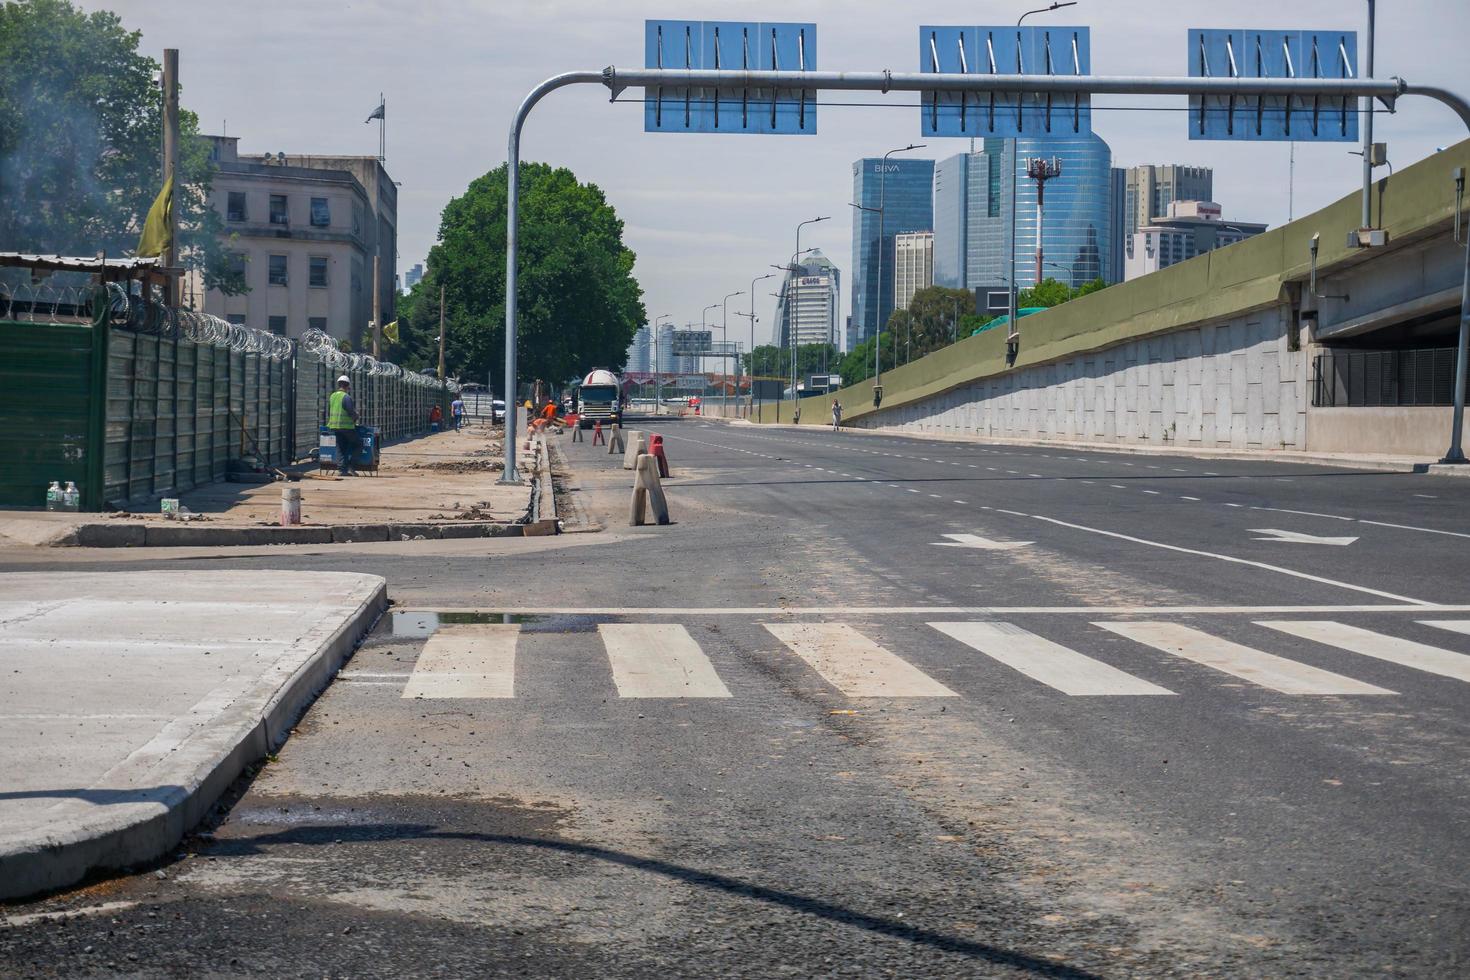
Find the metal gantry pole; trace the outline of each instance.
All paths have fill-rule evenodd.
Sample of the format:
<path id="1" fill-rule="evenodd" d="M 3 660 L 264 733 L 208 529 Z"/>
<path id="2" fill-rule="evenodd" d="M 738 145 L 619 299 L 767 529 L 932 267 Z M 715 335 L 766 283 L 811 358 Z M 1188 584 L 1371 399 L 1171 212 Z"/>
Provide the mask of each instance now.
<path id="1" fill-rule="evenodd" d="M 727 328 L 728 318 L 728 299 L 734 296 L 742 295 L 745 291 L 738 291 L 726 295 L 722 301 L 722 344 L 728 344 Z M 727 403 L 728 369 L 724 368 L 724 376 L 721 383 L 721 413 L 723 418 L 727 413 Z M 726 355 L 722 355 L 720 359 L 722 366 Z M 738 386 L 737 388 L 737 405 L 738 403 Z"/>
<path id="2" fill-rule="evenodd" d="M 1372 227 L 1371 191 L 1374 101 L 1372 97 L 1363 97 L 1362 102 L 1363 115 L 1362 126 L 1362 146 L 1363 182 L 1361 208 L 1361 228 L 1367 229 Z M 1374 74 L 1375 12 L 1375 0 L 1367 0 L 1367 22 L 1365 79 L 1372 79 Z"/>
<path id="3" fill-rule="evenodd" d="M 600 71 L 567 72 L 545 80 L 528 94 L 513 117 L 508 142 L 508 168 L 505 327 L 507 401 L 515 385 L 517 255 L 516 247 L 519 195 L 519 143 L 525 120 L 538 101 L 554 89 L 576 84 L 604 84 L 616 96 L 629 87 L 689 87 L 715 89 L 783 88 L 815 91 L 938 92 L 1105 95 L 1155 95 L 1319 96 L 1337 98 L 1376 98 L 1390 107 L 1406 94 L 1431 98 L 1451 108 L 1470 132 L 1470 101 L 1442 87 L 1410 84 L 1402 79 L 1226 78 L 1135 76 L 1062 76 L 903 72 L 755 71 L 647 69 L 620 70 L 612 66 Z M 507 411 L 506 465 L 501 482 L 520 483 L 515 467 L 513 415 Z M 1462 352 L 1457 361 L 1457 399 L 1454 432 L 1462 431 L 1466 360 Z M 1468 275 L 1462 295 L 1461 351 L 1465 351 L 1465 331 L 1470 325 L 1470 279 Z"/>

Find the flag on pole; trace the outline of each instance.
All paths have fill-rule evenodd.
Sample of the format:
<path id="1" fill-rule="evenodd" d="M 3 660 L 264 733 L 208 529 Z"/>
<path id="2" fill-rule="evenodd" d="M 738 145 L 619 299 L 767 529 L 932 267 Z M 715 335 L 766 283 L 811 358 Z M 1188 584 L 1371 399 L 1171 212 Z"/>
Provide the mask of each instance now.
<path id="1" fill-rule="evenodd" d="M 385 120 L 385 102 L 379 105 L 367 118 L 364 123 L 370 122 L 376 119 L 381 120 Z"/>
<path id="2" fill-rule="evenodd" d="M 395 320 L 383 326 L 382 333 L 384 338 L 391 344 L 396 344 L 400 342 L 398 322 L 395 318 Z"/>
<path id="3" fill-rule="evenodd" d="M 137 249 L 137 256 L 142 257 L 155 257 L 163 255 L 168 249 L 171 243 L 171 222 L 173 202 L 173 178 L 169 177 L 148 212 Z"/>

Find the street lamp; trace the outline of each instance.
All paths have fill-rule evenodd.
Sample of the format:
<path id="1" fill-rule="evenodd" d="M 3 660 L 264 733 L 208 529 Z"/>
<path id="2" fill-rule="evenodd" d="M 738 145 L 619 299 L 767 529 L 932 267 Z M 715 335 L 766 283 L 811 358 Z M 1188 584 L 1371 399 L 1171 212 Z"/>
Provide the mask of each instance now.
<path id="1" fill-rule="evenodd" d="M 895 153 L 925 148 L 926 144 L 910 144 L 904 147 L 892 149 L 884 153 L 880 169 L 880 198 L 879 205 L 876 209 L 863 206 L 859 203 L 852 205 L 863 211 L 876 211 L 879 215 L 877 294 L 875 298 L 873 335 L 875 350 L 874 383 L 874 404 L 876 408 L 881 401 L 881 362 L 879 338 L 881 323 L 881 300 L 883 289 L 883 258 L 885 249 L 885 200 L 887 163 L 889 156 Z M 897 358 L 897 351 L 895 346 L 895 365 Z"/>
<path id="2" fill-rule="evenodd" d="M 750 310 L 748 315 L 750 322 L 750 350 L 752 357 L 752 367 L 750 402 L 747 410 L 749 415 L 753 410 L 753 404 L 755 363 L 754 356 L 755 345 L 754 340 L 754 328 L 756 321 L 756 316 L 754 311 L 755 287 L 757 282 L 774 277 L 775 273 L 768 274 L 754 278 L 749 286 Z M 737 374 L 737 391 L 739 383 L 740 374 Z"/>
<path id="3" fill-rule="evenodd" d="M 793 287 L 797 271 L 797 259 L 803 252 L 800 246 L 801 229 L 806 225 L 830 219 L 830 216 L 820 216 L 797 223 L 795 234 L 795 249 L 792 256 L 787 286 L 786 320 L 791 360 L 789 373 L 793 404 L 793 422 L 799 422 L 799 404 L 797 398 L 797 367 L 796 363 L 797 345 L 797 335 L 794 311 L 796 291 Z"/>
<path id="4" fill-rule="evenodd" d="M 662 385 L 658 353 L 658 335 L 659 321 L 672 318 L 670 314 L 661 314 L 654 321 L 654 359 L 655 389 L 655 398 L 654 415 L 658 416 L 661 412 L 661 389 Z"/>
<path id="5" fill-rule="evenodd" d="M 728 344 L 727 337 L 728 299 L 734 296 L 743 295 L 745 291 L 738 291 L 726 295 L 722 301 L 722 344 Z M 727 407 L 726 392 L 728 380 L 728 370 L 723 371 L 723 378 L 721 384 L 721 401 L 722 417 L 725 416 Z M 723 356 L 719 360 L 723 361 Z"/>
<path id="6" fill-rule="evenodd" d="M 1017 301 L 1015 243 L 1016 200 L 1019 183 L 1016 174 L 1018 159 L 1018 142 L 1016 138 L 1011 138 L 1012 156 L 1012 192 L 1010 196 L 1009 217 L 1010 232 L 1009 237 L 1008 287 L 1007 352 L 1007 365 L 1013 364 L 1019 350 L 1019 332 L 1017 326 L 1016 305 Z M 1077 0 L 1068 0 L 1068 2 L 1053 2 L 1049 6 L 1026 11 L 1017 20 L 1018 28 L 1027 17 L 1034 14 L 1053 11 L 1063 8 L 1077 5 Z M 1041 250 L 1040 230 L 1038 226 L 1037 254 Z M 1040 277 L 1038 268 L 1037 281 L 1039 285 Z"/>

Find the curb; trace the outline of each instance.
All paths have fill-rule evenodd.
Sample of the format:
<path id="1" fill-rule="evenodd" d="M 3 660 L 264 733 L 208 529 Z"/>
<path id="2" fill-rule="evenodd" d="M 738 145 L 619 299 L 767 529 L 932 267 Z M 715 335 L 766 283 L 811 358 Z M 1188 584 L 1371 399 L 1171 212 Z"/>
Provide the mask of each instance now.
<path id="1" fill-rule="evenodd" d="M 96 870 L 114 871 L 153 861 L 175 847 L 186 833 L 204 818 L 222 794 L 246 768 L 282 744 L 295 723 L 325 687 L 387 607 L 386 579 L 362 574 L 366 589 L 356 609 L 289 676 L 280 677 L 268 669 L 248 694 L 221 711 L 210 723 L 190 736 L 174 753 L 174 760 L 196 757 L 186 775 L 146 802 L 162 807 L 162 813 L 139 816 L 107 810 L 78 827 L 8 843 L 0 855 L 0 900 L 14 899 L 71 886 Z"/>
<path id="2" fill-rule="evenodd" d="M 549 443 L 544 432 L 536 437 L 536 478 L 531 490 L 532 494 L 529 510 L 531 519 L 521 526 L 523 537 L 556 535 L 560 533 L 560 524 L 556 510 L 554 489 L 550 466 L 550 448 Z"/>
<path id="3" fill-rule="evenodd" d="M 523 525 L 494 522 L 468 522 L 433 524 L 419 523 L 277 527 L 269 525 L 253 527 L 211 527 L 205 526 L 108 523 L 83 524 L 64 539 L 53 542 L 52 546 L 76 546 L 92 548 L 149 547 L 214 547 L 351 543 L 394 541 L 419 538 L 432 539 L 522 536 Z"/>
<path id="4" fill-rule="evenodd" d="M 562 533 L 589 533 L 601 531 L 605 529 L 601 523 L 593 519 L 585 503 L 585 493 L 566 454 L 561 449 L 559 444 L 552 442 L 551 446 L 565 474 L 564 484 L 567 492 L 566 502 L 571 513 L 564 518 L 558 510 L 558 518 L 562 523 Z M 553 492 L 553 503 L 556 496 Z"/>

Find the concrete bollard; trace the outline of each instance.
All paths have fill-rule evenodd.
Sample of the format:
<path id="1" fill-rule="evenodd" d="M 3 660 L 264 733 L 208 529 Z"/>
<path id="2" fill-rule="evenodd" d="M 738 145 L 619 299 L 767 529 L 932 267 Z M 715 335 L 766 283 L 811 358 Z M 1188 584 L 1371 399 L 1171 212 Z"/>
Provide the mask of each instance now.
<path id="1" fill-rule="evenodd" d="M 301 508 L 302 502 L 301 489 L 297 487 L 287 487 L 282 489 L 281 496 L 280 526 L 298 525 L 301 523 Z"/>
<path id="2" fill-rule="evenodd" d="M 625 451 L 625 444 L 620 425 L 613 423 L 610 428 L 608 434 L 607 442 L 609 454 L 614 455 Z"/>
<path id="3" fill-rule="evenodd" d="M 646 522 L 646 511 L 651 506 L 654 518 L 658 525 L 667 525 L 671 523 L 667 501 L 661 487 L 657 461 L 653 456 L 645 453 L 639 456 L 637 460 L 630 516 L 630 526 L 643 526 Z"/>
<path id="4" fill-rule="evenodd" d="M 627 470 L 635 469 L 638 457 L 643 454 L 648 453 L 647 439 L 645 433 L 639 430 L 630 430 L 626 433 L 627 441 L 624 457 L 623 468 Z"/>

